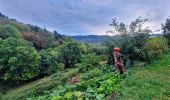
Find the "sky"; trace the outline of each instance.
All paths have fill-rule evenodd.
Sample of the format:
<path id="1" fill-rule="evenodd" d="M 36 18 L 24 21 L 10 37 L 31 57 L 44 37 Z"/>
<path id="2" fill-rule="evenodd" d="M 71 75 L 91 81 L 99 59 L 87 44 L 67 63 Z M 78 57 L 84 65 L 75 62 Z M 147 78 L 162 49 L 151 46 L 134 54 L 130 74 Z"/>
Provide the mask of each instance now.
<path id="1" fill-rule="evenodd" d="M 62 34 L 71 35 L 106 35 L 106 31 L 110 30 L 109 24 L 112 22 L 112 18 L 116 18 L 119 21 L 128 24 L 133 20 L 134 20 L 140 16 L 143 18 L 146 18 L 150 21 L 145 25 L 150 27 L 153 31 L 154 32 L 156 32 L 161 29 L 161 23 L 164 23 L 166 18 L 170 15 L 170 0 L 0 0 L 0 12 L 12 18 L 24 23 L 31 24 L 39 26 L 43 28 L 45 27 L 51 31 L 55 30 Z"/>

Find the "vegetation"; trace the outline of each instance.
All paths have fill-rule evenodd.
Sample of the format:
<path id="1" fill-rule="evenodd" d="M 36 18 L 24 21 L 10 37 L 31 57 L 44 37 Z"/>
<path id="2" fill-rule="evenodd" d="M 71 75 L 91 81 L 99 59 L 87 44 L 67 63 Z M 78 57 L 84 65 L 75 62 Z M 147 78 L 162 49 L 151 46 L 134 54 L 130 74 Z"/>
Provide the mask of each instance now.
<path id="1" fill-rule="evenodd" d="M 3 25 L 5 26 L 0 26 L 0 38 L 3 38 L 4 39 L 8 37 L 21 38 L 21 33 L 18 31 L 20 30 L 18 30 L 14 27 L 10 25 Z"/>
<path id="2" fill-rule="evenodd" d="M 69 43 L 65 45 L 60 48 L 59 49 L 60 53 L 59 54 L 58 60 L 59 58 L 59 62 L 64 63 L 66 67 L 73 67 L 74 65 L 75 64 L 79 62 L 80 62 L 81 56 L 81 52 L 82 52 L 77 43 Z"/>
<path id="3" fill-rule="evenodd" d="M 123 91 L 122 89 L 122 94 L 121 99 L 125 99 L 144 100 L 151 100 L 155 99 L 162 100 L 169 100 L 170 96 L 169 87 L 170 89 L 170 83 L 169 79 L 170 73 L 169 67 L 170 63 L 170 55 L 169 53 L 165 55 L 164 55 L 162 59 L 157 61 L 155 64 L 152 64 L 144 66 L 136 65 L 131 71 L 129 76 L 127 76 L 127 78 L 122 81 L 121 80 L 121 84 Z"/>
<path id="4" fill-rule="evenodd" d="M 164 35 L 165 38 L 167 38 L 169 46 L 170 44 L 170 18 L 167 18 L 165 24 L 162 24 L 162 28 Z"/>
<path id="5" fill-rule="evenodd" d="M 170 56 L 168 49 L 168 45 L 169 39 L 167 35 L 168 31 L 169 19 L 163 26 L 165 37 L 161 36 L 155 38 L 148 38 L 151 30 L 143 26 L 147 19 L 143 19 L 140 17 L 134 21 L 133 20 L 129 26 L 123 23 L 119 23 L 115 18 L 110 25 L 113 28 L 112 33 L 117 34 L 105 42 L 105 46 L 97 46 L 90 44 L 77 42 L 70 37 L 59 34 L 57 31 L 51 32 L 44 28 L 43 29 L 37 26 L 30 25 L 21 23 L 14 19 L 10 19 L 2 14 L 0 12 L 0 85 L 0 99 L 5 100 L 20 100 L 24 99 L 33 100 L 84 100 L 84 99 L 88 100 L 95 99 L 100 100 L 107 99 L 105 100 L 116 99 L 136 99 L 134 100 L 143 99 L 169 99 L 169 73 L 170 73 L 168 69 L 170 64 L 169 60 Z M 119 75 L 117 69 L 114 64 L 113 53 L 112 48 L 117 46 L 120 47 L 123 55 L 124 64 L 126 65 L 129 59 L 134 63 L 130 66 L 134 68 L 127 69 L 126 74 L 122 75 Z"/>
<path id="6" fill-rule="evenodd" d="M 134 21 L 132 21 L 130 25 L 127 25 L 121 22 L 122 23 L 117 22 L 116 19 L 113 19 L 111 24 L 109 25 L 113 27 L 113 32 L 112 30 L 108 32 L 114 33 L 112 34 L 117 34 L 118 38 L 114 39 L 113 39 L 111 43 L 107 42 L 105 43 L 106 45 L 111 50 L 113 49 L 111 48 L 109 47 L 113 47 L 117 46 L 120 47 L 122 51 L 121 50 L 122 54 L 123 54 L 127 57 L 131 59 L 136 59 L 136 57 L 139 61 L 141 59 L 140 56 L 141 52 L 142 54 L 143 52 L 142 50 L 146 43 L 149 37 L 149 32 L 150 34 L 151 30 L 147 28 L 149 27 L 143 27 L 144 23 L 148 22 L 147 21 L 147 19 L 143 19 L 140 17 Z M 111 44 L 112 46 L 108 45 Z M 108 44 L 106 44 L 106 43 L 110 43 Z"/>
<path id="7" fill-rule="evenodd" d="M 11 38 L 3 39 L 5 40 L 0 39 L 0 66 L 0 75 L 2 80 L 9 81 L 16 81 L 27 80 L 32 78 L 38 75 L 39 73 L 40 66 L 39 59 L 40 61 L 40 56 L 39 56 L 37 51 L 32 47 L 29 46 L 27 41 L 23 40 L 17 39 L 10 37 Z"/>

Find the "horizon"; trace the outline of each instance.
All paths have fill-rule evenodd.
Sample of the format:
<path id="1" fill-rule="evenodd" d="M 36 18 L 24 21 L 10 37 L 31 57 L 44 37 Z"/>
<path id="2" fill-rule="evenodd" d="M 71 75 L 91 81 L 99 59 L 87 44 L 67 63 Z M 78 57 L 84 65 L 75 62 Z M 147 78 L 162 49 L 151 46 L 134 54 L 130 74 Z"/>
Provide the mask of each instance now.
<path id="1" fill-rule="evenodd" d="M 37 0 L 35 1 L 31 0 L 27 1 L 17 0 L 13 1 L 7 0 L 1 0 L 0 3 L 0 12 L 3 12 L 2 13 L 10 18 L 18 20 L 19 22 L 23 22 L 23 23 L 36 25 L 43 28 L 44 27 L 51 31 L 55 30 L 62 34 L 71 36 L 80 35 L 84 36 L 85 35 L 107 35 L 106 32 L 112 28 L 108 26 L 112 22 L 112 18 L 117 18 L 118 21 L 128 24 L 133 20 L 139 17 L 140 15 L 142 18 L 146 18 L 150 21 L 145 25 L 150 27 L 154 33 L 161 33 L 161 23 L 164 23 L 166 19 L 170 14 L 168 11 L 169 7 L 168 5 L 170 1 L 166 0 L 165 1 L 157 0 L 149 0 L 151 1 L 143 0 L 126 0 L 128 1 L 120 0 L 113 0 L 99 1 L 95 0 L 89 1 L 91 0 L 85 0 L 67 1 L 65 0 L 61 1 L 43 0 L 45 1 Z M 38 5 L 43 5 L 40 7 L 36 5 Z M 126 9 L 124 8 L 126 5 Z"/>

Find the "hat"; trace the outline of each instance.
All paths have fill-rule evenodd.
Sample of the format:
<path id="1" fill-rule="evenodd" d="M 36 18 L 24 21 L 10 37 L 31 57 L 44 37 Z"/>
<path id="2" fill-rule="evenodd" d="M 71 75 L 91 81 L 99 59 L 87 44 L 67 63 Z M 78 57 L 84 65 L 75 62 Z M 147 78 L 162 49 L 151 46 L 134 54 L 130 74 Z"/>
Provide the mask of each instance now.
<path id="1" fill-rule="evenodd" d="M 120 48 L 119 47 L 115 47 L 114 46 L 113 51 L 120 51 Z"/>

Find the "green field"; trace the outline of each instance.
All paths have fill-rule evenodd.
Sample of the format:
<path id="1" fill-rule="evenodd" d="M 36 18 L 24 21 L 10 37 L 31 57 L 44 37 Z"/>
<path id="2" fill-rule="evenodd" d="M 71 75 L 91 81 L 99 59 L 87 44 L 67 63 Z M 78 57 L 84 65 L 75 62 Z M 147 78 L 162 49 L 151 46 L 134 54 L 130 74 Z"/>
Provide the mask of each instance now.
<path id="1" fill-rule="evenodd" d="M 123 94 L 122 99 L 128 99 L 133 98 L 133 100 L 169 100 L 170 98 L 170 54 L 169 54 L 167 55 L 166 55 L 160 60 L 154 64 L 150 64 L 150 65 L 136 67 L 131 69 L 131 75 L 129 76 L 121 82 L 121 86 L 123 87 Z"/>

